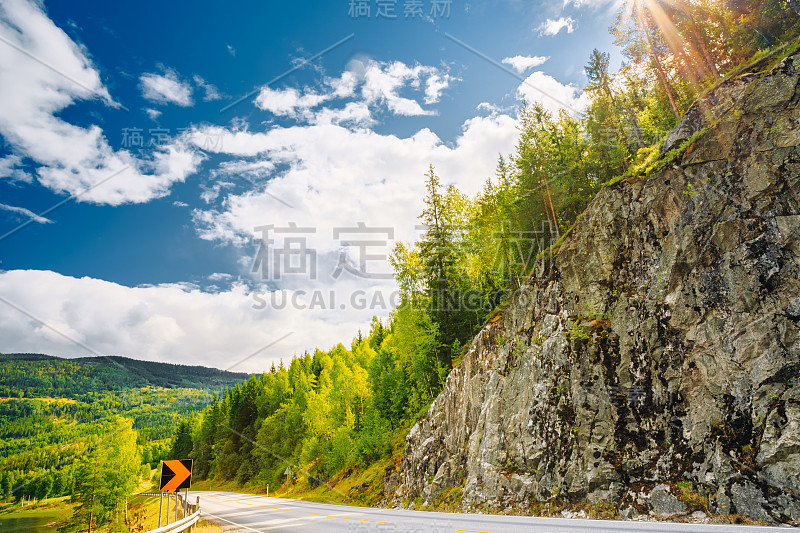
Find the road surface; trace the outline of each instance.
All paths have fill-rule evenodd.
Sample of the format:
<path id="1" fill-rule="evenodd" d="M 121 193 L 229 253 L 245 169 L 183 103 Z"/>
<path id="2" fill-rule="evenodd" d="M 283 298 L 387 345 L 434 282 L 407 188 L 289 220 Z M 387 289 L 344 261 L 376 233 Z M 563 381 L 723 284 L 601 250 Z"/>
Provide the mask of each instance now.
<path id="1" fill-rule="evenodd" d="M 195 496 L 200 496 L 201 514 L 204 519 L 222 526 L 226 532 L 260 533 L 265 532 L 363 533 L 369 532 L 392 533 L 533 533 L 568 533 L 577 532 L 600 533 L 622 532 L 701 533 L 786 533 L 787 528 L 738 526 L 679 524 L 660 522 L 632 522 L 503 516 L 476 514 L 460 514 L 354 507 L 226 492 L 207 492 L 191 491 L 189 501 L 193 501 Z"/>

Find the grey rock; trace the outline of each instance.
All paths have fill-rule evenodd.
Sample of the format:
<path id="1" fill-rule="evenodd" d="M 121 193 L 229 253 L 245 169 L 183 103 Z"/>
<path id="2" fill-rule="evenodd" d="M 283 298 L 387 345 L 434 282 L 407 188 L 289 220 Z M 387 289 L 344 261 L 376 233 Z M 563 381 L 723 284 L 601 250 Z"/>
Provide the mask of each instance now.
<path id="1" fill-rule="evenodd" d="M 788 317 L 794 320 L 800 320 L 800 297 L 796 297 L 791 300 L 787 306 L 786 312 Z"/>
<path id="2" fill-rule="evenodd" d="M 638 512 L 636 508 L 630 505 L 619 510 L 619 515 L 622 520 L 634 520 L 639 519 L 642 515 Z"/>
<path id="3" fill-rule="evenodd" d="M 686 505 L 671 494 L 668 486 L 661 484 L 655 487 L 650 493 L 649 498 L 649 504 L 654 514 L 664 518 L 672 517 L 678 515 L 685 514 L 687 510 Z"/>
<path id="4" fill-rule="evenodd" d="M 678 126 L 668 133 L 662 145 L 662 154 L 677 147 L 711 121 L 715 120 L 731 110 L 746 89 L 749 78 L 737 78 L 706 95 L 693 105 L 682 118 Z"/>
<path id="5" fill-rule="evenodd" d="M 732 503 L 730 498 L 724 488 L 719 488 L 716 499 L 716 506 L 714 510 L 717 514 L 726 515 L 731 513 L 731 507 Z"/>
<path id="6" fill-rule="evenodd" d="M 758 520 L 767 521 L 771 518 L 769 513 L 765 508 L 768 504 L 761 490 L 749 481 L 741 484 L 734 484 L 731 489 L 733 506 L 740 513 Z"/>

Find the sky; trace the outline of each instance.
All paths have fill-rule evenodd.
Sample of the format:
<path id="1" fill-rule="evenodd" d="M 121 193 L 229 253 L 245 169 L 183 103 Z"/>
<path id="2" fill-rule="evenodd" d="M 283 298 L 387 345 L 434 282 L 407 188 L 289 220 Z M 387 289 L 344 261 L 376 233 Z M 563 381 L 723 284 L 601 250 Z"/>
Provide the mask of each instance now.
<path id="1" fill-rule="evenodd" d="M 431 164 L 443 182 L 473 196 L 494 173 L 498 156 L 512 154 L 518 134 L 516 117 L 523 102 L 540 101 L 548 110 L 579 114 L 586 104 L 584 66 L 593 47 L 610 53 L 618 66 L 620 57 L 608 32 L 617 6 L 609 0 L 569 0 L 562 2 L 434 0 L 337 0 L 322 2 L 83 2 L 4 0 L 0 5 L 0 353 L 33 352 L 69 357 L 107 355 L 256 372 L 309 350 L 348 343 L 376 317 L 387 318 L 398 299 L 387 256 L 397 242 L 413 242 L 423 234 L 419 224 L 426 172 Z"/>

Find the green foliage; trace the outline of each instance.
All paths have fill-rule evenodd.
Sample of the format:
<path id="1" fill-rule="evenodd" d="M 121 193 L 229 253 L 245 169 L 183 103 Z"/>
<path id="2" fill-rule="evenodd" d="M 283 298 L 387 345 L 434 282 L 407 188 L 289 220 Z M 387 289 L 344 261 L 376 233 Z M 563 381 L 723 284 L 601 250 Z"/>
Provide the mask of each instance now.
<path id="1" fill-rule="evenodd" d="M 137 435 L 133 428 L 133 421 L 125 418 L 116 418 L 109 433 L 90 443 L 90 449 L 81 456 L 76 468 L 76 481 L 70 500 L 76 506 L 69 521 L 60 531 L 64 532 L 81 531 L 88 526 L 99 528 L 106 526 L 112 531 L 123 531 L 124 503 L 137 484 L 141 470 L 141 459 L 136 441 Z"/>
<path id="2" fill-rule="evenodd" d="M 591 335 L 580 325 L 578 320 L 568 322 L 570 326 L 567 332 L 567 334 L 571 340 L 581 340 L 590 339 Z"/>
<path id="3" fill-rule="evenodd" d="M 677 483 L 676 485 L 680 492 L 681 498 L 692 509 L 703 509 L 708 512 L 708 501 L 707 497 L 701 496 L 695 488 L 692 482 L 684 480 Z"/>
<path id="4" fill-rule="evenodd" d="M 47 356 L 16 355 L 0 357 L 0 366 L 5 370 L 0 376 L 0 389 L 11 391 L 13 396 L 0 399 L 0 499 L 15 500 L 73 496 L 86 490 L 87 461 L 96 456 L 101 463 L 105 454 L 122 454 L 114 479 L 126 488 L 165 459 L 173 458 L 175 443 L 168 440 L 176 428 L 189 427 L 189 444 L 192 436 L 191 416 L 205 408 L 215 397 L 210 391 L 196 389 L 126 388 L 131 383 L 141 383 L 139 371 L 129 368 L 127 375 L 116 366 L 96 363 L 77 363 Z M 116 521 L 118 517 L 117 496 L 107 492 L 98 500 L 99 491 L 95 496 L 97 520 L 107 520 L 111 530 L 121 527 Z M 213 369 L 188 370 L 188 375 L 198 379 L 209 378 L 208 383 L 194 382 L 202 386 L 210 387 L 232 376 Z M 150 369 L 149 380 L 161 380 L 160 374 L 174 370 L 174 365 L 148 364 L 141 367 Z M 71 524 L 79 530 L 88 526 L 88 513 L 84 522 Z M 67 397 L 51 397 L 60 393 Z"/>

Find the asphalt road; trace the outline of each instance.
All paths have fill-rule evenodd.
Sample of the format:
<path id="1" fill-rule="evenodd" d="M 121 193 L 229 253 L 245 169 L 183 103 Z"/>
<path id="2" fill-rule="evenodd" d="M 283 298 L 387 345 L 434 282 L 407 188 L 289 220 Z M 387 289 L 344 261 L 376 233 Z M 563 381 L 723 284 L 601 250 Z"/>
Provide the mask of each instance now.
<path id="1" fill-rule="evenodd" d="M 226 532 L 310 532 L 353 533 L 370 532 L 393 533 L 513 533 L 521 532 L 554 533 L 589 532 L 596 533 L 625 532 L 641 532 L 756 533 L 787 532 L 786 528 L 716 525 L 677 524 L 662 522 L 632 522 L 502 516 L 477 514 L 460 514 L 354 507 L 226 492 L 204 492 L 192 491 L 190 501 L 200 495 L 202 517 L 223 527 Z"/>

